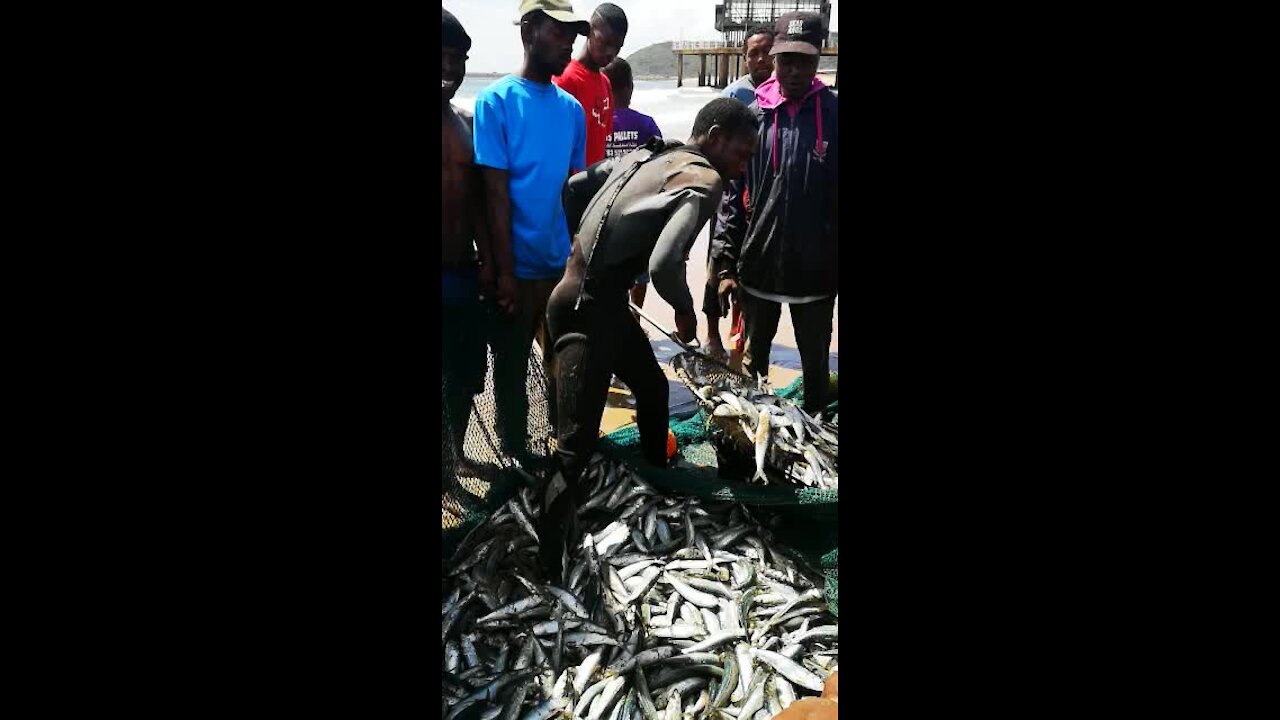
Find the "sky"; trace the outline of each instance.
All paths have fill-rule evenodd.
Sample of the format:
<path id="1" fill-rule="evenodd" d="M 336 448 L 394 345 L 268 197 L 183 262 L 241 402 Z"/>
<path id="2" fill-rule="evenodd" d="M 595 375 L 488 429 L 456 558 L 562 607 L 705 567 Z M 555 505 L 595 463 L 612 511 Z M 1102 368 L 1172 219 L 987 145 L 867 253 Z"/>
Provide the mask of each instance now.
<path id="1" fill-rule="evenodd" d="M 472 39 L 467 68 L 468 73 L 504 73 L 518 70 L 522 62 L 522 50 L 519 37 L 519 28 L 511 23 L 518 17 L 519 0 L 442 0 L 442 6 L 456 16 Z M 716 0 L 609 0 L 624 10 L 628 17 L 629 31 L 621 55 L 625 58 L 634 52 L 652 44 L 672 40 L 717 40 L 722 36 L 714 28 Z M 596 5 L 601 4 L 596 0 L 572 0 L 575 12 L 587 19 Z M 832 16 L 830 29 L 838 32 L 839 1 L 832 0 Z M 580 37 L 575 46 L 575 58 L 585 39 Z"/>

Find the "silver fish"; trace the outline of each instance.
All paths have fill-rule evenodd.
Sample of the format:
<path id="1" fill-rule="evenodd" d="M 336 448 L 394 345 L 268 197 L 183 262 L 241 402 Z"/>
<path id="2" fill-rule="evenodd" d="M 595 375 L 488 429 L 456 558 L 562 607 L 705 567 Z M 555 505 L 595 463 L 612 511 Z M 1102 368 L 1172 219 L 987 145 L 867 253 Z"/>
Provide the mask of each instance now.
<path id="1" fill-rule="evenodd" d="M 756 682 L 753 689 L 749 692 L 739 711 L 739 718 L 743 719 L 752 717 L 756 711 L 760 710 L 764 704 L 764 682 Z"/>
<path id="2" fill-rule="evenodd" d="M 779 675 L 775 675 L 773 681 L 776 685 L 779 702 L 784 710 L 797 700 L 796 693 L 791 683 L 783 676 Z"/>
<path id="3" fill-rule="evenodd" d="M 668 583 L 686 600 L 699 607 L 714 608 L 718 607 L 718 603 L 714 597 L 706 593 L 691 587 L 674 576 L 668 573 L 664 576 L 664 580 Z"/>
<path id="4" fill-rule="evenodd" d="M 740 629 L 731 629 L 729 630 L 723 630 L 710 636 L 706 639 L 682 651 L 684 653 L 688 653 L 701 651 L 709 649 L 731 641 L 745 637 L 745 632 Z"/>
<path id="5" fill-rule="evenodd" d="M 752 648 L 751 654 L 771 666 L 794 684 L 819 692 L 823 691 L 823 682 L 819 677 L 792 660 L 770 651 Z"/>
<path id="6" fill-rule="evenodd" d="M 668 496 L 608 461 L 596 461 L 581 481 L 594 487 L 595 508 L 575 523 L 566 551 L 568 581 L 557 587 L 539 582 L 538 541 L 523 525 L 534 517 L 533 490 L 507 500 L 463 542 L 469 550 L 444 563 L 442 603 L 442 703 L 454 717 L 466 710 L 490 720 L 512 720 L 523 715 L 546 720 L 593 716 L 595 720 L 651 720 L 668 715 L 743 720 L 790 705 L 795 695 L 819 693 L 812 686 L 838 667 L 838 624 L 824 606 L 821 577 L 779 545 L 747 506 Z M 771 423 L 769 462 L 800 434 L 784 400 L 774 404 L 752 395 L 753 428 L 782 416 L 782 423 Z M 498 695 L 492 692 L 512 671 L 536 673 Z M 831 448 L 815 434 L 814 452 L 827 453 Z M 742 712 L 758 696 L 764 700 L 751 714 Z M 786 675 L 808 676 L 808 686 Z"/>

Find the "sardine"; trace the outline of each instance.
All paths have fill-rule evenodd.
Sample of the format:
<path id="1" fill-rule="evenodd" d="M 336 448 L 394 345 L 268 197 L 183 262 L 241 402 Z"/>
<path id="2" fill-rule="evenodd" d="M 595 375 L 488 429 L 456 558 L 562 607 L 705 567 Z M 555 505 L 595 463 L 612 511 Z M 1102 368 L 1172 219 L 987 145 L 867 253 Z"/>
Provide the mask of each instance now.
<path id="1" fill-rule="evenodd" d="M 597 682 L 588 687 L 582 694 L 575 706 L 572 714 L 574 718 L 578 718 L 582 717 L 583 713 L 589 710 L 590 706 L 612 679 L 605 679 Z"/>
<path id="2" fill-rule="evenodd" d="M 707 632 L 710 636 L 718 633 L 721 629 L 718 617 L 709 609 L 704 608 L 700 609 L 703 622 Z"/>
<path id="3" fill-rule="evenodd" d="M 687 576 L 681 579 L 689 586 L 695 589 L 730 600 L 738 599 L 739 596 L 722 583 L 715 581 L 711 581 L 695 577 Z"/>
<path id="4" fill-rule="evenodd" d="M 530 685 L 528 682 L 521 682 L 515 689 L 507 702 L 501 715 L 501 720 L 513 720 L 519 716 Z"/>
<path id="5" fill-rule="evenodd" d="M 680 720 L 681 716 L 680 697 L 679 692 L 672 690 L 664 694 L 665 712 L 663 716 L 663 720 Z"/>
<path id="6" fill-rule="evenodd" d="M 456 672 L 459 668 L 461 660 L 461 649 L 459 644 L 456 640 L 448 639 L 445 645 L 445 669 L 451 673 Z"/>
<path id="7" fill-rule="evenodd" d="M 791 683 L 783 675 L 775 675 L 772 680 L 775 683 L 780 704 L 784 710 L 797 700 L 796 693 Z"/>
<path id="8" fill-rule="evenodd" d="M 717 406 L 711 414 L 715 417 L 742 417 L 742 411 L 735 405 L 726 403 Z"/>
<path id="9" fill-rule="evenodd" d="M 602 650 L 596 650 L 588 655 L 576 669 L 572 685 L 576 694 L 581 694 L 587 686 L 587 682 L 599 666 L 602 655 Z"/>
<path id="10" fill-rule="evenodd" d="M 624 674 L 631 672 L 636 667 L 643 668 L 660 662 L 672 656 L 675 652 L 675 648 L 671 646 L 659 646 L 640 653 L 620 663 L 616 663 L 608 668 L 609 672 Z"/>
<path id="11" fill-rule="evenodd" d="M 670 574 L 663 575 L 665 581 L 670 584 L 684 599 L 700 607 L 713 608 L 717 607 L 718 603 L 714 597 L 706 593 L 691 587 L 674 576 Z"/>
<path id="12" fill-rule="evenodd" d="M 474 668 L 478 666 L 480 662 L 474 642 L 476 636 L 475 632 L 461 635 L 461 644 L 462 654 L 468 668 Z"/>
<path id="13" fill-rule="evenodd" d="M 637 695 L 638 706 L 645 720 L 657 720 L 658 715 L 646 680 L 644 671 L 637 667 L 634 672 L 633 679 Z"/>
<path id="14" fill-rule="evenodd" d="M 681 623 L 679 624 L 673 624 L 667 627 L 658 627 L 651 630 L 650 635 L 656 638 L 681 638 L 683 639 L 692 638 L 700 633 L 699 627 L 691 624 Z"/>
<path id="15" fill-rule="evenodd" d="M 744 720 L 753 716 L 755 712 L 763 707 L 764 703 L 764 682 L 756 682 L 753 689 L 750 691 L 739 710 L 738 716 L 740 720 Z"/>
<path id="16" fill-rule="evenodd" d="M 707 689 L 703 689 L 699 694 L 694 702 L 685 710 L 684 715 L 691 718 L 700 717 L 700 713 L 709 705 L 709 693 Z"/>
<path id="17" fill-rule="evenodd" d="M 626 676 L 620 676 L 607 681 L 605 687 L 592 703 L 591 707 L 586 716 L 586 720 L 599 720 L 612 706 L 619 697 L 621 691 L 627 681 Z"/>
<path id="18" fill-rule="evenodd" d="M 506 619 L 514 617 L 521 613 L 541 605 L 544 599 L 540 596 L 528 596 L 506 606 L 475 621 L 480 624 L 493 620 Z"/>
<path id="19" fill-rule="evenodd" d="M 823 692 L 823 682 L 817 675 L 793 661 L 774 652 L 752 648 L 751 652 L 752 656 L 758 658 L 772 667 L 793 683 L 817 692 Z"/>
<path id="20" fill-rule="evenodd" d="M 725 656 L 722 681 L 719 686 L 717 692 L 712 698 L 710 708 L 715 709 L 723 708 L 728 702 L 738 684 L 738 665 L 735 654 L 731 652 L 725 652 Z"/>
<path id="21" fill-rule="evenodd" d="M 723 630 L 710 636 L 706 639 L 688 648 L 681 650 L 683 654 L 708 650 L 724 643 L 745 637 L 745 632 L 740 629 L 731 629 L 729 630 Z"/>
<path id="22" fill-rule="evenodd" d="M 515 497 L 509 501 L 508 505 L 519 526 L 537 542 L 540 542 L 537 533 L 528 517 L 526 515 L 521 505 Z"/>

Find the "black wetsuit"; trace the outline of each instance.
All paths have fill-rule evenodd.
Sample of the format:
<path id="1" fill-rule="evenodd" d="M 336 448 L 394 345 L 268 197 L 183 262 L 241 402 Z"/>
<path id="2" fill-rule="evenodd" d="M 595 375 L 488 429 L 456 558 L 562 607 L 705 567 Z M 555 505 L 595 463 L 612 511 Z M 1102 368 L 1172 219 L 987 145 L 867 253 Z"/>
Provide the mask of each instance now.
<path id="1" fill-rule="evenodd" d="M 606 159 L 567 181 L 564 196 L 568 222 L 577 232 L 565 276 L 551 294 L 546 315 L 557 366 L 557 464 L 569 491 L 556 498 L 544 518 L 551 533 L 562 533 L 567 509 L 581 502 L 579 480 L 597 441 L 611 378 L 615 375 L 629 387 L 635 398 L 642 452 L 649 463 L 666 466 L 668 386 L 647 339 L 628 306 L 629 292 L 636 276 L 648 270 L 655 290 L 679 313 L 693 313 L 693 303 L 685 276 L 685 260 L 700 231 L 715 215 L 722 193 L 722 178 L 698 148 L 690 146 L 666 147 L 656 142 L 622 157 Z M 558 563 L 562 546 L 544 535 L 544 561 Z"/>

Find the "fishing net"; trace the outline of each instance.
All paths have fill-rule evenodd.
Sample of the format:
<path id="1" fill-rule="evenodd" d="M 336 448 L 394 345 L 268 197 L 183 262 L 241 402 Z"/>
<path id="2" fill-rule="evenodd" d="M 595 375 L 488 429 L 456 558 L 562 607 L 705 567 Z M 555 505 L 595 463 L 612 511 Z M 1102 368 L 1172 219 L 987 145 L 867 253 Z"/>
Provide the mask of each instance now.
<path id="1" fill-rule="evenodd" d="M 501 382 L 492 347 L 484 349 L 486 366 L 483 375 L 483 390 L 467 399 L 466 380 L 459 380 L 447 372 L 442 373 L 442 550 L 445 557 L 451 555 L 461 538 L 509 499 L 529 476 L 541 474 L 550 463 L 552 435 L 546 384 L 539 347 L 533 343 L 522 377 L 508 375 L 505 382 L 514 392 L 498 392 L 494 386 Z M 491 315 L 485 315 L 480 327 L 464 325 L 446 329 L 442 350 L 448 366 L 449 354 L 474 345 L 475 337 L 460 337 L 460 333 L 479 333 L 488 338 L 494 321 Z"/>
<path id="2" fill-rule="evenodd" d="M 821 563 L 826 583 L 825 597 L 832 613 L 838 617 L 838 548 L 823 556 Z"/>

